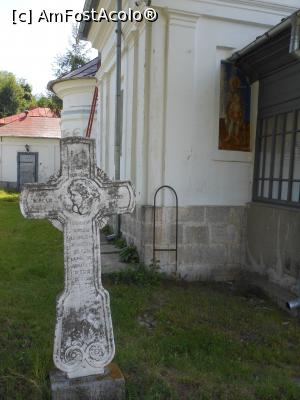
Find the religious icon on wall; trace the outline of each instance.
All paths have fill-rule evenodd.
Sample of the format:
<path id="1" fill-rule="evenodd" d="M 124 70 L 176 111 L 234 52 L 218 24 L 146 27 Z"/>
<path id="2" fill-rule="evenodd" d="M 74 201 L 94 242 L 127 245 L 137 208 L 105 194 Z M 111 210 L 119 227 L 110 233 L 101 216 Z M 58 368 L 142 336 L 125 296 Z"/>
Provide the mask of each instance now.
<path id="1" fill-rule="evenodd" d="M 223 150 L 250 151 L 250 109 L 251 89 L 246 77 L 242 74 L 241 70 L 230 63 L 222 60 L 221 65 L 221 72 L 220 105 L 219 128 L 219 149 Z"/>

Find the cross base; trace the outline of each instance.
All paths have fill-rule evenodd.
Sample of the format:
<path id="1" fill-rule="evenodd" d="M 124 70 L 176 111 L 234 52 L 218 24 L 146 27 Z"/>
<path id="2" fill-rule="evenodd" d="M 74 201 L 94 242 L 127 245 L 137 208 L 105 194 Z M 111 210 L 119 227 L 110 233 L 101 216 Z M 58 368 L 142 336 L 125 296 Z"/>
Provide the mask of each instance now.
<path id="1" fill-rule="evenodd" d="M 117 365 L 111 362 L 106 368 L 106 373 L 103 375 L 94 375 L 78 378 L 69 379 L 64 373 L 57 369 L 50 372 L 50 377 L 52 400 L 125 400 L 125 380 L 121 371 Z"/>

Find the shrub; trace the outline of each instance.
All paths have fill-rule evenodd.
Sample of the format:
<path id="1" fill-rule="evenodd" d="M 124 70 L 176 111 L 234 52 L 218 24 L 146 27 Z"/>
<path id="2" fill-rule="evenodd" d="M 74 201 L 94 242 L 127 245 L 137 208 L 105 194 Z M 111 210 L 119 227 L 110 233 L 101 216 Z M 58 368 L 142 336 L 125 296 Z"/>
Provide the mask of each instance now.
<path id="1" fill-rule="evenodd" d="M 109 280 L 114 284 L 123 283 L 130 285 L 131 284 L 139 286 L 155 286 L 159 284 L 164 276 L 164 275 L 160 273 L 156 267 L 152 265 L 148 267 L 143 264 L 137 264 L 136 266 L 132 266 L 121 271 L 113 273 L 108 275 Z"/>
<path id="2" fill-rule="evenodd" d="M 127 245 L 127 243 L 125 239 L 121 237 L 119 237 L 114 243 L 114 244 L 117 248 L 122 249 L 126 247 Z"/>
<path id="3" fill-rule="evenodd" d="M 139 257 L 138 252 L 136 246 L 132 245 L 129 245 L 123 248 L 122 249 L 119 254 L 120 256 L 120 261 L 127 263 L 138 263 L 139 261 Z"/>
<path id="4" fill-rule="evenodd" d="M 113 234 L 113 230 L 111 226 L 108 224 L 103 228 L 102 228 L 101 232 L 106 236 Z"/>

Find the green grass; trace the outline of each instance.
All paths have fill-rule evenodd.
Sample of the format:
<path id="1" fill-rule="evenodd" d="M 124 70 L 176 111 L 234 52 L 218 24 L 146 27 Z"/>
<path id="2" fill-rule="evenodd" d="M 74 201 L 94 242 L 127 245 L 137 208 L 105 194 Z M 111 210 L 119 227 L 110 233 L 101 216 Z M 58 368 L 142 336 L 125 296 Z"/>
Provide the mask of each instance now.
<path id="1" fill-rule="evenodd" d="M 116 346 L 116 361 L 124 373 L 126 380 L 127 399 L 157 400 L 161 399 L 234 400 L 295 400 L 300 398 L 300 389 L 293 379 L 300 376 L 300 333 L 298 321 L 289 317 L 265 298 L 251 294 L 235 285 L 223 284 L 192 284 L 153 279 L 143 280 L 141 268 L 138 280 L 131 273 L 104 278 L 104 286 L 110 291 Z M 16 195 L 0 192 L 0 399 L 10 400 L 27 399 L 50 399 L 48 372 L 52 367 L 52 351 L 55 315 L 55 299 L 63 285 L 63 257 L 62 234 L 45 221 L 26 220 L 20 214 Z"/>
<path id="2" fill-rule="evenodd" d="M 19 197 L 19 194 L 15 192 L 11 191 L 5 191 L 0 189 L 0 200 L 12 201 L 16 201 Z"/>

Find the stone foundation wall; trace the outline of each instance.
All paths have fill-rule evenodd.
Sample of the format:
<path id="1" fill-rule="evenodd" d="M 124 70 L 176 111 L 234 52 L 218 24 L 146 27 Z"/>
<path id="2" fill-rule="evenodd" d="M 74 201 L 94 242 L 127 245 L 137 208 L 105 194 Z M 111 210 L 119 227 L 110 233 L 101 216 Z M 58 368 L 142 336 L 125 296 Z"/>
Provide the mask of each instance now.
<path id="1" fill-rule="evenodd" d="M 178 272 L 181 278 L 189 280 L 229 280 L 239 278 L 246 279 L 250 283 L 260 286 L 284 308 L 286 300 L 300 296 L 300 213 L 299 209 L 294 209 L 260 203 L 251 203 L 244 207 L 201 206 L 185 207 L 179 208 Z M 135 212 L 131 215 L 122 216 L 122 231 L 128 242 L 133 242 L 137 247 L 142 261 L 148 265 L 152 263 L 153 255 L 153 206 L 137 206 Z M 156 247 L 173 247 L 175 243 L 175 208 L 171 207 L 157 208 Z M 173 253 L 156 253 L 156 257 L 159 261 L 160 268 L 166 273 L 171 274 L 175 272 L 175 258 Z"/>
<path id="2" fill-rule="evenodd" d="M 177 271 L 181 278 L 189 280 L 228 280 L 236 278 L 243 268 L 245 253 L 246 211 L 246 207 L 230 206 L 191 206 L 179 208 L 178 243 L 178 264 Z M 121 229 L 126 241 L 134 243 L 137 247 L 140 255 L 141 261 L 148 265 L 153 263 L 153 206 L 137 206 L 133 214 L 122 216 Z M 165 248 L 175 248 L 175 224 L 176 220 L 175 207 L 158 207 L 156 213 L 156 247 Z M 176 269 L 174 253 L 157 252 L 156 257 L 162 270 L 169 274 L 174 273 Z"/>
<path id="3" fill-rule="evenodd" d="M 300 210 L 260 203 L 250 203 L 247 208 L 247 236 L 245 266 L 249 272 L 256 273 L 263 277 L 268 281 L 284 289 L 292 291 L 298 296 L 300 295 Z"/>

